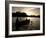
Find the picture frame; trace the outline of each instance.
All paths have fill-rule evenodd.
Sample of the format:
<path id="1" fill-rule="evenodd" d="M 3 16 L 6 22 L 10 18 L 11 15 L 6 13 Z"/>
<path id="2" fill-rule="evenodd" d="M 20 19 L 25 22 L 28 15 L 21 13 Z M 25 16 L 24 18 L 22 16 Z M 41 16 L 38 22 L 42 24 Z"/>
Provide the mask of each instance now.
<path id="1" fill-rule="evenodd" d="M 5 35 L 6 37 L 37 36 L 37 35 L 45 35 L 45 3 L 42 3 L 42 2 L 22 2 L 22 1 L 21 2 L 20 1 L 5 1 Z M 23 30 L 21 31 L 20 29 L 18 32 L 17 30 L 12 30 L 13 28 L 12 27 L 14 26 L 12 25 L 13 23 L 12 22 L 14 21 L 12 19 L 13 19 L 13 17 L 30 17 L 30 16 L 24 16 L 24 15 L 23 16 L 20 16 L 20 15 L 18 16 L 18 15 L 15 16 L 15 14 L 11 13 L 19 10 L 18 9 L 22 9 L 25 8 L 25 11 L 24 10 L 20 10 L 20 11 L 24 11 L 25 13 L 26 9 L 28 9 L 29 8 L 30 9 L 31 8 L 31 9 L 35 9 L 36 8 L 36 10 L 34 11 L 35 12 L 36 10 L 39 10 L 39 14 L 40 16 L 37 16 L 37 15 L 36 16 L 31 16 L 31 17 L 38 17 L 40 21 L 40 27 L 37 29 L 34 30 L 33 28 L 32 30 L 26 30 L 26 31 L 24 30 L 24 31 Z M 14 10 L 13 9 L 14 9 Z M 17 9 L 17 10 L 16 10 Z M 14 10 L 15 10 L 15 11 Z M 28 11 L 27 11 L 28 12 Z M 28 13 L 27 13 L 28 14 Z M 32 14 L 33 15 L 33 14 Z M 20 23 L 19 23 L 20 24 Z M 26 24 L 27 24 L 27 23 Z"/>

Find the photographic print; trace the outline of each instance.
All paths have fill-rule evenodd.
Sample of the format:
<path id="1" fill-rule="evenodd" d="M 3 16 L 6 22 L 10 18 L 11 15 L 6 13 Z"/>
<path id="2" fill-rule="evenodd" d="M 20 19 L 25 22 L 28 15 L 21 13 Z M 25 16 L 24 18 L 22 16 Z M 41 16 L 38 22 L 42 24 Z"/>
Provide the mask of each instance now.
<path id="1" fill-rule="evenodd" d="M 19 2 L 19 3 L 9 3 L 9 6 L 8 7 L 9 7 L 9 10 L 8 11 L 9 13 L 8 13 L 9 16 L 8 17 L 9 19 L 8 19 L 8 29 L 7 30 L 8 32 L 7 33 L 8 33 L 8 36 L 28 36 L 29 35 L 29 36 L 33 36 L 33 35 L 44 35 L 44 13 L 43 13 L 44 11 L 43 9 L 44 9 L 44 3 L 32 3 L 32 2 L 29 3 L 29 2 L 22 2 L 21 3 Z M 31 3 L 31 4 L 30 4 Z"/>
<path id="2" fill-rule="evenodd" d="M 40 30 L 40 8 L 30 7 L 12 7 L 12 31 L 18 31 L 31 30 Z M 20 16 L 20 17 L 19 18 L 19 16 Z"/>

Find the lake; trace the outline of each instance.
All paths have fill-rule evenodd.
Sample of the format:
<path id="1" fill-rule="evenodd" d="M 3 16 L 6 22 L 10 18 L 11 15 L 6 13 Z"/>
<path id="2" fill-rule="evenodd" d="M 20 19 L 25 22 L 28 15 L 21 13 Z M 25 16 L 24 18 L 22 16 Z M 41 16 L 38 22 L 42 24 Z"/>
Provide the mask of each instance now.
<path id="1" fill-rule="evenodd" d="M 32 29 L 25 29 L 25 30 L 40 30 L 40 18 L 39 17 L 12 17 L 12 29 L 13 31 L 16 31 L 16 25 L 15 24 L 16 23 L 16 20 L 18 18 L 19 21 L 21 22 L 22 21 L 26 20 L 26 19 L 29 20 L 30 19 L 31 26 L 30 24 L 28 25 L 29 27 L 27 27 Z M 20 30 L 24 30 L 23 27 L 20 27 L 21 29 Z M 30 25 L 30 26 L 29 25 Z"/>

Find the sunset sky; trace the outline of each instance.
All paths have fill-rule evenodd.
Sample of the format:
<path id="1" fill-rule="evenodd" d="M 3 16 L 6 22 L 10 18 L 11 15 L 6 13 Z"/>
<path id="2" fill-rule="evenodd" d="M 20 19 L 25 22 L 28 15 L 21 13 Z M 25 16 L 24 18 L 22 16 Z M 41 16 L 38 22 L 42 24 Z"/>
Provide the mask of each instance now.
<path id="1" fill-rule="evenodd" d="M 35 16 L 40 15 L 40 8 L 28 7 L 12 7 L 12 12 L 18 12 L 16 11 L 24 12 L 28 15 L 37 15 Z"/>

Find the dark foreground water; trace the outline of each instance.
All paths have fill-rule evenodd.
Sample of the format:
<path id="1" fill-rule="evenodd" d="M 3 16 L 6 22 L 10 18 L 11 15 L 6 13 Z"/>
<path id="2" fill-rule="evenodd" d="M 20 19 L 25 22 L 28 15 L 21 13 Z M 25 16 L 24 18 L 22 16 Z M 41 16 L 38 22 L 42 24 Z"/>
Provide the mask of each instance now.
<path id="1" fill-rule="evenodd" d="M 30 23 L 26 25 L 21 26 L 23 25 L 21 25 L 19 28 L 17 27 L 16 27 L 16 23 L 17 17 L 12 17 L 12 31 L 16 31 L 27 30 L 40 30 L 40 18 L 38 17 L 18 17 L 18 19 L 20 22 L 26 20 L 26 19 L 29 20 L 30 18 Z M 16 28 L 18 28 L 20 30 L 16 30 Z M 25 28 L 26 28 L 26 29 L 25 30 Z"/>

